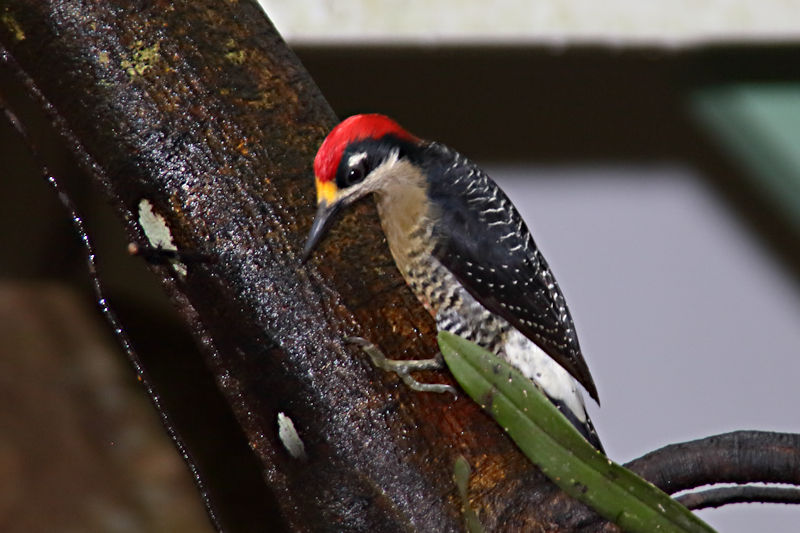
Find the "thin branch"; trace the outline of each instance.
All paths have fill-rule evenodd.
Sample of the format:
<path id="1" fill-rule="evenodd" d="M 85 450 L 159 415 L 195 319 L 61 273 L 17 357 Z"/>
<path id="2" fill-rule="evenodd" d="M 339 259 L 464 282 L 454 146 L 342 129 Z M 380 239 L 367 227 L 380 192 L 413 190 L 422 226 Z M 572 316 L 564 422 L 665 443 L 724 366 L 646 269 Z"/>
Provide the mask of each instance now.
<path id="1" fill-rule="evenodd" d="M 666 492 L 672 494 L 696 487 L 718 483 L 749 483 L 758 482 L 800 485 L 800 435 L 796 434 L 755 431 L 737 431 L 679 444 L 673 444 L 650 453 L 625 465 Z"/>
<path id="2" fill-rule="evenodd" d="M 676 500 L 691 510 L 714 508 L 733 503 L 767 503 L 800 504 L 800 489 L 796 488 L 774 487 L 749 485 L 745 486 L 715 488 L 677 496 Z"/>

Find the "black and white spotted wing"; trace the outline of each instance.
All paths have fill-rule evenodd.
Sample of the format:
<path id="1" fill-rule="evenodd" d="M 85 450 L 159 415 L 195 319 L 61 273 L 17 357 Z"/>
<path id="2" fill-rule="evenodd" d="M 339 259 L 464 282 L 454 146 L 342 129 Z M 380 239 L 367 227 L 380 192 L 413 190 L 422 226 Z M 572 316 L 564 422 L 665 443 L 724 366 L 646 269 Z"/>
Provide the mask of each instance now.
<path id="1" fill-rule="evenodd" d="M 490 311 L 502 317 L 541 348 L 579 381 L 596 401 L 597 390 L 581 352 L 572 319 L 563 296 L 545 260 L 538 250 L 522 218 L 501 189 L 477 166 L 443 145 L 430 142 L 420 162 L 428 167 L 427 176 L 441 176 L 428 183 L 428 193 L 434 209 L 439 208 L 434 227 L 434 255 L 456 277 L 472 296 Z"/>

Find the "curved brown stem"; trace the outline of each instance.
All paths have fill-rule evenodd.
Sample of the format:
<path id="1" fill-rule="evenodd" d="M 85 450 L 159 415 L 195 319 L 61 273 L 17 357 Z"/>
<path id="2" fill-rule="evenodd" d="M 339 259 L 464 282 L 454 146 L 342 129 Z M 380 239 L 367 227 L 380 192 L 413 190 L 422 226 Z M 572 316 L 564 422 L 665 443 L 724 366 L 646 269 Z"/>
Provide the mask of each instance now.
<path id="1" fill-rule="evenodd" d="M 666 492 L 672 494 L 684 490 L 715 483 L 750 483 L 755 482 L 800 484 L 800 435 L 796 434 L 755 431 L 737 431 L 683 443 L 670 445 L 650 453 L 625 465 Z"/>
<path id="2" fill-rule="evenodd" d="M 705 490 L 682 495 L 675 499 L 688 508 L 694 510 L 708 508 L 714 508 L 733 503 L 767 503 L 800 504 L 800 488 L 769 487 L 749 485 L 734 487 L 724 487 Z"/>

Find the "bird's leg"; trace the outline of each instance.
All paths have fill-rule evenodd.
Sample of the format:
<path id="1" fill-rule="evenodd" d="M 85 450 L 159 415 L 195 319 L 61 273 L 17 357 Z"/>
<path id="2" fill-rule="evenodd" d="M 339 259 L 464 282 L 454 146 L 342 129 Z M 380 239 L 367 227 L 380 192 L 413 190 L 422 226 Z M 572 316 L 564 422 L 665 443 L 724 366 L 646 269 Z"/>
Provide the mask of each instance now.
<path id="1" fill-rule="evenodd" d="M 411 376 L 409 372 L 424 370 L 443 370 L 445 366 L 441 353 L 432 359 L 412 360 L 396 360 L 388 359 L 379 348 L 369 341 L 361 337 L 352 336 L 344 338 L 346 342 L 357 345 L 370 356 L 373 365 L 385 371 L 396 373 L 411 390 L 426 392 L 450 393 L 457 397 L 456 389 L 451 386 L 444 384 L 421 383 Z"/>

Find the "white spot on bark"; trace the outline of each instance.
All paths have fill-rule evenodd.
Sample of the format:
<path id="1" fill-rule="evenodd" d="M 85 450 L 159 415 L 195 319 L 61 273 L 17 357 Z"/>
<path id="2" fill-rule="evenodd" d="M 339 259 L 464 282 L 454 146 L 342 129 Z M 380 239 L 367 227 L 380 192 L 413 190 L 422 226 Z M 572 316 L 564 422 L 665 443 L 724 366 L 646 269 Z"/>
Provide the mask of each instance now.
<path id="1" fill-rule="evenodd" d="M 289 454 L 296 459 L 301 459 L 305 460 L 307 458 L 304 445 L 290 417 L 283 412 L 279 412 L 277 418 L 279 438 Z"/>
<path id="2" fill-rule="evenodd" d="M 139 203 L 138 210 L 139 219 L 138 220 L 151 246 L 158 249 L 176 251 L 178 250 L 174 242 L 169 228 L 164 217 L 155 211 L 152 204 L 149 200 L 143 198 Z M 186 265 L 174 260 L 171 264 L 176 273 L 185 277 L 187 273 Z"/>

